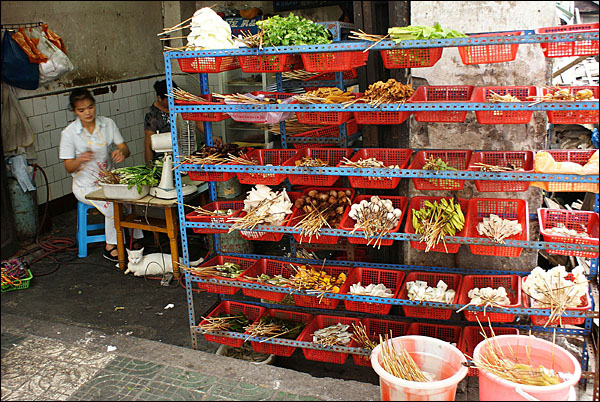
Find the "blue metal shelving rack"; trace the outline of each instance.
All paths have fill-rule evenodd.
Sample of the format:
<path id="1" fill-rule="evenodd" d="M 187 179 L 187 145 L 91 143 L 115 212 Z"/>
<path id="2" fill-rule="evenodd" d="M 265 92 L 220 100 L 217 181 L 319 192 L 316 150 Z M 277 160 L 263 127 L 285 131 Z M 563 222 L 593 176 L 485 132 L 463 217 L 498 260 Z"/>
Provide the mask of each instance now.
<path id="1" fill-rule="evenodd" d="M 413 177 L 424 177 L 489 180 L 577 182 L 598 184 L 598 176 L 585 176 L 550 174 L 472 172 L 435 172 L 427 171 L 375 169 L 270 167 L 266 166 L 181 165 L 175 168 L 175 182 L 177 190 L 179 220 L 184 264 L 189 265 L 187 229 L 206 227 L 229 229 L 230 224 L 205 224 L 186 221 L 183 204 L 181 173 L 192 171 L 206 171 L 340 175 L 346 176 Z M 384 40 L 373 47 L 371 42 L 337 42 L 327 45 L 296 46 L 256 49 L 227 49 L 185 52 L 164 52 L 164 58 L 168 92 L 172 91 L 172 77 L 171 62 L 176 59 L 202 57 L 216 57 L 240 55 L 352 51 L 366 50 L 370 45 L 372 51 L 391 49 L 471 46 L 497 44 L 529 44 L 599 39 L 599 32 L 539 34 L 528 31 L 523 36 L 497 36 L 405 41 L 399 44 Z M 347 111 L 381 111 L 458 110 L 468 111 L 485 110 L 528 110 L 535 111 L 558 110 L 598 110 L 598 102 L 587 101 L 583 102 L 546 102 L 533 105 L 522 103 L 503 103 L 499 104 L 451 102 L 447 103 L 389 104 L 376 108 L 363 104 L 355 104 L 342 110 Z M 308 111 L 342 111 L 341 105 L 273 105 L 175 106 L 173 98 L 169 98 L 169 106 L 174 157 L 177 161 L 179 156 L 175 119 L 176 113 L 189 112 L 205 112 Z M 527 272 L 488 270 L 462 270 L 458 268 L 414 266 L 398 264 L 364 263 L 352 261 L 335 261 L 327 264 L 348 267 L 369 267 L 393 270 L 412 270 L 469 274 L 514 274 L 522 276 Z M 201 282 L 229 285 L 227 281 L 194 277 L 184 272 L 192 346 L 197 349 L 197 336 L 204 333 L 197 325 L 194 307 L 192 285 Z M 426 302 L 420 303 L 407 300 L 333 294 L 326 297 L 398 305 L 414 305 L 458 310 L 463 305 Z M 543 249 L 598 251 L 598 246 L 585 246 L 562 243 L 551 243 L 539 241 L 510 241 L 504 246 Z M 562 317 L 585 317 L 585 325 L 581 329 L 557 328 L 556 333 L 570 335 L 590 335 L 592 327 L 592 317 L 597 317 L 597 307 L 593 303 L 591 312 L 567 311 Z M 325 348 L 312 343 L 280 339 L 270 339 L 269 343 L 357 354 L 367 354 L 364 349 L 335 346 Z M 221 252 L 218 234 L 214 236 L 216 254 L 243 257 L 255 259 L 268 258 L 297 263 L 321 264 L 321 261 L 273 256 L 238 254 Z M 343 314 L 349 316 L 375 316 L 370 314 L 331 310 L 310 309 L 254 302 L 244 302 L 282 309 L 296 309 L 314 313 Z M 291 291 L 287 288 L 239 282 L 235 286 L 240 287 L 299 294 L 309 294 L 305 291 Z M 498 245 L 486 239 L 454 237 L 446 237 L 446 243 Z M 339 139 L 300 140 L 296 142 L 337 142 L 346 146 L 351 138 L 347 138 L 341 125 Z M 254 230 L 290 233 L 299 233 L 298 228 L 261 226 Z M 598 258 L 592 260 L 589 277 L 592 283 L 591 291 L 597 293 L 597 285 L 593 283 L 598 274 Z M 517 323 L 493 325 L 515 327 L 522 330 L 551 331 L 542 327 Z M 530 309 L 522 308 L 507 309 L 490 308 L 486 310 L 528 315 L 534 312 Z M 418 234 L 394 233 L 385 237 L 396 240 L 419 240 Z M 336 73 L 334 82 L 325 81 L 318 84 L 343 87 L 342 73 Z M 212 145 L 212 124 L 204 123 L 206 144 Z M 246 335 L 230 332 L 216 331 L 210 334 L 245 339 Z M 208 93 L 207 74 L 200 74 L 201 94 Z M 337 229 L 323 229 L 322 233 L 359 237 Z M 588 357 L 587 345 L 584 340 L 582 367 L 587 370 Z M 217 199 L 215 183 L 211 182 L 209 186 L 209 195 L 211 202 Z M 535 315 L 550 315 L 550 309 L 535 309 Z M 285 88 L 279 72 L 276 77 L 279 91 Z M 284 124 L 282 122 L 282 147 L 287 147 Z M 465 325 L 466 321 L 446 321 L 450 325 Z M 265 341 L 265 337 L 250 337 L 248 341 Z M 483 307 L 470 306 L 469 310 L 482 311 Z M 598 195 L 596 195 L 595 210 L 598 213 Z M 410 321 L 429 321 L 411 317 Z M 221 295 L 222 300 L 229 299 Z"/>

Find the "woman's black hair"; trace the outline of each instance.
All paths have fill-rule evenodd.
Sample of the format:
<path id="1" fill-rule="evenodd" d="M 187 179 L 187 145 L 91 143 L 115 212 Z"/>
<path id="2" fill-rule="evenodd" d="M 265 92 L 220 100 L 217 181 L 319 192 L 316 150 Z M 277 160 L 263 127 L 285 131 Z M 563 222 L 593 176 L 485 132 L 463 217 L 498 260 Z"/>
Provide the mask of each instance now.
<path id="1" fill-rule="evenodd" d="M 73 110 L 75 109 L 75 104 L 80 101 L 87 99 L 91 101 L 91 102 L 95 104 L 95 99 L 91 93 L 86 89 L 82 88 L 79 88 L 72 91 L 69 97 L 69 103 L 72 111 Z"/>
<path id="2" fill-rule="evenodd" d="M 154 85 L 154 88 L 156 92 L 157 97 L 166 98 L 167 96 L 167 87 L 166 80 L 162 80 L 160 81 L 156 81 Z M 173 88 L 178 88 L 177 84 L 173 81 Z"/>

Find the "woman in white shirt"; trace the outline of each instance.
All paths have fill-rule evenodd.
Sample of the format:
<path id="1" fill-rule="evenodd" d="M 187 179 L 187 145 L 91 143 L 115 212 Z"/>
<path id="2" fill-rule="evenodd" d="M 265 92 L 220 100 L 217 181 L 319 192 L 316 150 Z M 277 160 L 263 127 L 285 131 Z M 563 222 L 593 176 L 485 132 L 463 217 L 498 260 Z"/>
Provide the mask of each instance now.
<path id="1" fill-rule="evenodd" d="M 69 96 L 70 105 L 77 118 L 62 131 L 59 152 L 59 158 L 64 161 L 65 168 L 73 177 L 73 193 L 80 202 L 94 206 L 105 215 L 105 222 L 106 244 L 103 255 L 110 261 L 118 262 L 116 230 L 114 224 L 114 212 L 112 203 L 86 200 L 86 195 L 100 188 L 97 182 L 100 170 L 109 170 L 109 160 L 108 149 L 113 143 L 117 147 L 112 152 L 110 157 L 114 163 L 120 163 L 130 156 L 130 152 L 119 131 L 114 121 L 109 118 L 96 115 L 95 100 L 90 92 L 85 89 L 76 89 Z M 132 236 L 136 239 L 143 239 L 143 232 L 137 228 Z"/>

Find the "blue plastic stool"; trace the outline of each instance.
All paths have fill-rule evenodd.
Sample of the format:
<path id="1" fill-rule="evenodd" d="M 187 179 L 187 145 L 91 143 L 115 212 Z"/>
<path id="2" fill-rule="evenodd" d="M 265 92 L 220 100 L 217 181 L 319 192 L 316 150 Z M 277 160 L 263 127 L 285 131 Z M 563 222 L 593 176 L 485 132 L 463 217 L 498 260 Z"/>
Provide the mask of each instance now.
<path id="1" fill-rule="evenodd" d="M 87 224 L 87 211 L 90 209 L 95 209 L 95 207 L 78 201 L 77 212 L 77 231 L 78 253 L 78 258 L 83 258 L 87 256 L 87 245 L 91 243 L 102 242 L 106 242 L 106 234 L 96 235 L 88 235 L 88 231 L 103 229 L 105 228 L 105 223 L 93 224 Z"/>

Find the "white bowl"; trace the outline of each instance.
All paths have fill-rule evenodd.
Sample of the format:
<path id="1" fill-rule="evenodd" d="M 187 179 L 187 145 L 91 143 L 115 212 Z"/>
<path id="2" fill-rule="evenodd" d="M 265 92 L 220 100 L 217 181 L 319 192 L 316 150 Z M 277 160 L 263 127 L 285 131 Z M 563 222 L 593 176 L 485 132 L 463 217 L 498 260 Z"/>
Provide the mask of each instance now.
<path id="1" fill-rule="evenodd" d="M 128 189 L 128 184 L 115 184 L 99 183 L 103 191 L 105 197 L 109 199 L 130 200 L 135 200 L 140 199 L 148 195 L 150 187 L 148 186 L 141 186 L 142 193 L 138 193 L 137 187 L 135 185 Z"/>

